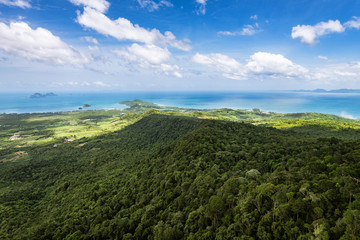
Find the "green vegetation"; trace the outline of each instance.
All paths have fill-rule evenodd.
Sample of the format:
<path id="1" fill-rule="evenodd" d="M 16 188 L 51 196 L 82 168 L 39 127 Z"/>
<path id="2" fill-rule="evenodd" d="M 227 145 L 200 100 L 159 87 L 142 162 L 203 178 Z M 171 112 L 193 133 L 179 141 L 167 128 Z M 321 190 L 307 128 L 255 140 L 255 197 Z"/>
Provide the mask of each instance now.
<path id="1" fill-rule="evenodd" d="M 100 135 L 119 130 L 126 126 L 135 122 L 140 116 L 134 114 L 130 112 L 124 112 L 120 110 L 101 110 L 95 111 L 90 110 L 86 111 L 69 112 L 57 113 L 25 114 L 0 114 L 0 149 L 19 148 L 29 146 L 47 144 L 59 144 L 63 143 L 65 139 L 80 139 L 84 137 L 90 137 Z"/>
<path id="2" fill-rule="evenodd" d="M 136 99 L 132 101 L 123 101 L 118 103 L 121 104 L 131 107 L 129 109 L 125 109 L 125 111 L 129 111 L 135 113 L 142 113 L 150 109 L 154 109 L 158 110 L 162 112 L 186 113 L 197 112 L 201 111 L 204 112 L 208 112 L 211 110 L 201 109 L 202 110 L 196 109 L 192 109 L 175 107 L 167 106 L 160 106 L 156 104 L 149 102 L 144 101 L 137 99 Z"/>
<path id="3" fill-rule="evenodd" d="M 137 99 L 130 101 L 123 101 L 118 103 L 126 105 L 132 108 L 140 107 L 151 108 L 161 108 L 158 105 L 153 103 L 144 101 Z"/>
<path id="4" fill-rule="evenodd" d="M 313 113 L 295 114 L 265 113 L 258 109 L 251 111 L 224 109 L 198 112 L 190 110 L 147 105 L 138 99 L 129 109 L 120 110 L 33 114 L 0 114 L 0 239 L 359 239 L 360 233 L 360 157 L 359 122 L 334 116 Z"/>

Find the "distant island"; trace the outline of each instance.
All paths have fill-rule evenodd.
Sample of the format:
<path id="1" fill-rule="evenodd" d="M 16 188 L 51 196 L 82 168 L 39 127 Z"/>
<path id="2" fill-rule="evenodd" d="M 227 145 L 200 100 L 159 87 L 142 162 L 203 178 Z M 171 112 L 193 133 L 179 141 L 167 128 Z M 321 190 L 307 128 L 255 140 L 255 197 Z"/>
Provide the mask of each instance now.
<path id="1" fill-rule="evenodd" d="M 122 101 L 118 103 L 121 104 L 128 106 L 132 108 L 141 107 L 160 108 L 161 107 L 157 105 L 157 104 L 149 102 L 143 101 L 139 99 L 136 99 L 132 101 Z"/>
<path id="2" fill-rule="evenodd" d="M 49 93 L 42 94 L 40 93 L 35 93 L 30 96 L 30 98 L 43 98 L 48 97 L 59 96 L 52 92 Z"/>
<path id="3" fill-rule="evenodd" d="M 340 89 L 330 90 L 320 89 L 317 89 L 313 90 L 294 90 L 294 92 L 306 92 L 323 93 L 360 93 L 360 89 Z"/>

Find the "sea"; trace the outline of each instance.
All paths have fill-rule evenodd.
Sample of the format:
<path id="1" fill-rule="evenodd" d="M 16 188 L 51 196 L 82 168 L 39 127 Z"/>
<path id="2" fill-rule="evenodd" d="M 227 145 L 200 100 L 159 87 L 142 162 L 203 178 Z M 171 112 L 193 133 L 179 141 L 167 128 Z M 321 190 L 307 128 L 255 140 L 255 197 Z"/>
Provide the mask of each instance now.
<path id="1" fill-rule="evenodd" d="M 267 112 L 289 113 L 304 112 L 313 112 L 338 115 L 347 118 L 360 119 L 360 93 L 305 92 L 291 91 L 245 91 L 243 92 L 110 92 L 104 93 L 55 92 L 56 96 L 50 96 L 42 98 L 29 98 L 33 93 L 0 93 L 0 113 L 30 113 L 51 112 L 76 111 L 85 104 L 91 105 L 88 109 L 123 109 L 127 106 L 118 103 L 122 101 L 138 99 L 155 103 L 164 106 L 171 106 L 198 109 L 217 109 L 221 108 L 242 109 L 250 110 L 254 108 L 258 108 Z"/>

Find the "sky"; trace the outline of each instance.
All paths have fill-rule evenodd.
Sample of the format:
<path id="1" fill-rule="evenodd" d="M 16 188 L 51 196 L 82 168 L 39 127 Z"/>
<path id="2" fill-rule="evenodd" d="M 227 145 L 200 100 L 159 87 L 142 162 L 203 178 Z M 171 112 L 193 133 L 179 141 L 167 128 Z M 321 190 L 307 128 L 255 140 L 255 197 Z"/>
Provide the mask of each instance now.
<path id="1" fill-rule="evenodd" d="M 360 88 L 360 1 L 354 0 L 183 0 L 115 0 L 0 0 L 0 92 L 43 91 L 238 91 L 276 90 Z"/>

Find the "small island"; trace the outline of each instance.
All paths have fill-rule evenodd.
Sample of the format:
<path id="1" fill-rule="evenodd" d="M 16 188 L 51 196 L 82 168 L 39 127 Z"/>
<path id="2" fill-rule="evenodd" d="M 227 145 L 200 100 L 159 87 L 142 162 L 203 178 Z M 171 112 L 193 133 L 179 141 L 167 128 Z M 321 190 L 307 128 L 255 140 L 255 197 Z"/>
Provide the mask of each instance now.
<path id="1" fill-rule="evenodd" d="M 83 108 L 87 108 L 92 106 L 89 104 L 85 104 L 84 103 Z"/>
<path id="2" fill-rule="evenodd" d="M 119 104 L 123 104 L 131 108 L 141 107 L 156 108 L 160 108 L 157 104 L 145 101 L 143 101 L 139 99 L 134 99 L 136 100 L 128 101 L 123 101 L 119 102 Z"/>
<path id="3" fill-rule="evenodd" d="M 30 96 L 30 98 L 41 98 L 50 97 L 59 96 L 52 92 L 49 93 L 42 94 L 40 93 L 35 93 Z"/>

